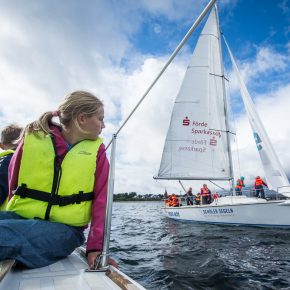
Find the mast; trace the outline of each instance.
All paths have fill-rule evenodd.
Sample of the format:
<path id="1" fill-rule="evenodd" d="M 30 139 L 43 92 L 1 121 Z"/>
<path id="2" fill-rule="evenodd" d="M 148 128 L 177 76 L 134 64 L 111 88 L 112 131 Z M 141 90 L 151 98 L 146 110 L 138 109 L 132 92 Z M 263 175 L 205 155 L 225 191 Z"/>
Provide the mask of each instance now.
<path id="1" fill-rule="evenodd" d="M 229 133 L 229 129 L 228 110 L 228 106 L 226 94 L 225 83 L 224 70 L 223 63 L 222 50 L 221 41 L 221 37 L 219 21 L 217 5 L 215 3 L 216 18 L 218 26 L 219 42 L 219 49 L 221 64 L 222 79 L 223 93 L 224 106 L 226 129 L 227 143 L 228 149 L 229 165 L 231 181 L 233 195 L 235 195 L 234 184 L 233 165 L 232 157 L 230 140 Z"/>

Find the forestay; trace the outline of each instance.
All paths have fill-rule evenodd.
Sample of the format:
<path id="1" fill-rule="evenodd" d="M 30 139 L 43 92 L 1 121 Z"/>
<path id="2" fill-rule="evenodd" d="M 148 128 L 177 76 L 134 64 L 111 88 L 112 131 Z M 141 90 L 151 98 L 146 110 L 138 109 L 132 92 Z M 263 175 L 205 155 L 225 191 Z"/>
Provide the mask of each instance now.
<path id="1" fill-rule="evenodd" d="M 260 157 L 264 170 L 266 179 L 269 189 L 276 190 L 278 189 L 279 192 L 283 192 L 283 188 L 289 191 L 289 182 L 287 177 L 273 148 L 270 140 L 255 109 L 253 102 L 242 78 L 232 53 L 226 41 L 225 42 L 227 47 L 232 61 L 233 65 L 240 87 L 241 94 L 248 117 L 253 133 L 254 137 Z M 283 194 L 286 195 L 290 195 L 290 194 Z"/>
<path id="2" fill-rule="evenodd" d="M 219 35 L 216 12 L 213 8 L 199 38 L 188 67 L 182 85 L 176 98 L 166 139 L 159 171 L 157 179 L 210 179 L 223 180 L 230 179 L 230 165 L 228 153 L 227 135 L 224 99 L 223 72 L 219 41 Z"/>

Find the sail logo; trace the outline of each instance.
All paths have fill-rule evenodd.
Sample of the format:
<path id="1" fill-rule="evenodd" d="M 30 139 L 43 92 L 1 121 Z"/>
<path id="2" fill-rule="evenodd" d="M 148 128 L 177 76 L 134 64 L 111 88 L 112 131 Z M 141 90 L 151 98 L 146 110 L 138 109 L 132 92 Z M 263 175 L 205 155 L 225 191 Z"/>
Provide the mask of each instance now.
<path id="1" fill-rule="evenodd" d="M 186 116 L 183 120 L 183 126 L 189 126 L 190 125 L 190 121 L 188 117 Z"/>
<path id="2" fill-rule="evenodd" d="M 258 151 L 261 151 L 263 147 L 262 148 L 261 142 L 262 144 L 262 141 L 259 136 L 256 132 L 253 133 L 255 141 Z"/>
<path id="3" fill-rule="evenodd" d="M 191 128 L 191 133 L 195 135 L 204 135 L 203 139 L 206 136 L 211 137 L 210 142 L 212 143 L 209 145 L 216 146 L 217 144 L 217 140 L 215 140 L 215 137 L 221 138 L 221 133 L 219 130 L 211 129 L 208 128 L 208 123 L 204 121 L 197 121 L 195 120 L 191 122 L 191 121 L 186 115 L 182 121 L 182 126 L 188 126 L 192 125 L 193 128 Z"/>

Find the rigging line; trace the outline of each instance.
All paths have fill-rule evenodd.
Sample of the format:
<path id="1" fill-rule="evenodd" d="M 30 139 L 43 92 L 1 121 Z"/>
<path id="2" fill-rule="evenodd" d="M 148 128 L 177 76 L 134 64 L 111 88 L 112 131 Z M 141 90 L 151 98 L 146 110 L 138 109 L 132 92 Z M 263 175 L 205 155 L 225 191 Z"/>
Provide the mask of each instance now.
<path id="1" fill-rule="evenodd" d="M 187 193 L 187 192 L 184 186 L 180 180 L 179 181 L 179 182 L 181 186 L 185 193 Z"/>
<path id="2" fill-rule="evenodd" d="M 241 170 L 240 157 L 239 146 L 238 135 L 235 133 L 232 134 L 235 136 L 236 149 L 237 153 L 238 170 L 239 176 L 241 176 Z M 232 115 L 234 130 L 237 131 L 237 121 L 235 116 L 232 112 L 231 116 Z M 228 94 L 229 96 L 228 101 L 230 104 L 229 108 L 233 107 L 231 105 L 232 96 L 231 95 L 231 91 L 232 90 L 228 89 Z M 224 39 L 224 33 L 221 33 L 223 37 Z"/>
<path id="3" fill-rule="evenodd" d="M 173 60 L 182 47 L 191 35 L 196 28 L 207 14 L 207 13 L 215 3 L 217 1 L 215 0 L 210 0 L 210 1 L 199 16 L 186 34 L 173 52 L 168 60 L 162 69 L 154 80 L 145 92 L 144 94 L 134 108 L 129 115 L 121 125 L 120 127 L 115 134 L 116 137 L 131 117 L 142 102 L 162 75 L 169 65 Z M 111 144 L 113 140 L 113 137 L 108 144 L 106 148 L 106 150 L 108 149 Z"/>
<path id="4" fill-rule="evenodd" d="M 219 188 L 227 192 L 231 192 L 229 191 L 217 184 L 211 180 L 207 180 Z"/>

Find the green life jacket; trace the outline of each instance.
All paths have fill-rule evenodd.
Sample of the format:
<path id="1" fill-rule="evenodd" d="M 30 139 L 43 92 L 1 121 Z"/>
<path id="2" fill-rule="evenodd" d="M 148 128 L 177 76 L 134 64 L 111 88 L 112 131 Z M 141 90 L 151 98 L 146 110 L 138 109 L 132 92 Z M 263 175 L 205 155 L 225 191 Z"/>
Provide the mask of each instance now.
<path id="1" fill-rule="evenodd" d="M 0 211 L 5 211 L 6 209 L 6 207 L 8 203 L 8 198 L 6 198 L 4 202 L 0 205 Z"/>
<path id="2" fill-rule="evenodd" d="M 14 150 L 9 149 L 1 152 L 0 153 L 0 159 L 4 158 L 6 156 L 14 153 L 16 151 Z M 6 210 L 6 207 L 8 202 L 8 198 L 6 198 L 4 202 L 0 205 L 0 211 L 2 211 Z M 8 196 L 8 191 L 7 194 Z"/>
<path id="3" fill-rule="evenodd" d="M 16 151 L 14 150 L 9 149 L 1 152 L 0 153 L 0 158 L 2 158 L 6 156 L 14 153 Z"/>
<path id="4" fill-rule="evenodd" d="M 95 179 L 96 163 L 96 159 L 99 148 L 102 143 L 102 139 L 92 140 L 84 140 L 74 145 L 64 158 L 60 166 L 54 148 L 53 139 L 48 135 L 42 133 L 37 136 L 33 134 L 29 134 L 25 136 L 22 156 L 18 180 L 18 186 L 7 206 L 7 210 L 15 212 L 25 218 L 35 218 L 48 220 L 54 222 L 58 222 L 74 226 L 83 226 L 89 223 L 91 216 L 91 211 Z"/>

